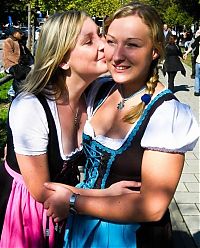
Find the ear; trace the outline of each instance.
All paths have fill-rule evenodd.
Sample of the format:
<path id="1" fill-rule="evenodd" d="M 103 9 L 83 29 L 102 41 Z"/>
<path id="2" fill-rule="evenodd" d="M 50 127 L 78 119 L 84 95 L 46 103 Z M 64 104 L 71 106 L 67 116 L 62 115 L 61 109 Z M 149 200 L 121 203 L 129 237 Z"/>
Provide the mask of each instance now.
<path id="1" fill-rule="evenodd" d="M 63 69 L 64 70 L 68 70 L 69 68 L 69 63 L 67 62 L 61 62 L 59 65 L 59 67 Z"/>
<path id="2" fill-rule="evenodd" d="M 152 52 L 152 59 L 154 60 L 158 58 L 160 56 L 157 49 L 155 47 Z"/>

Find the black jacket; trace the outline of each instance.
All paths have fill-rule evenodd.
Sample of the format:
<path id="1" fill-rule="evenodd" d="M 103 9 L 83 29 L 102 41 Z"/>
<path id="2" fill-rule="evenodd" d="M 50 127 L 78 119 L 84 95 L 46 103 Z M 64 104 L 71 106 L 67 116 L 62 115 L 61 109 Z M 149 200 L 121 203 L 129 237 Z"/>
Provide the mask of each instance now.
<path id="1" fill-rule="evenodd" d="M 200 39 L 200 34 L 196 39 L 195 37 L 195 41 L 191 44 L 192 49 L 196 49 L 194 51 L 194 55 L 196 59 L 199 54 Z"/>
<path id="2" fill-rule="evenodd" d="M 182 59 L 182 53 L 180 47 L 176 44 L 167 44 L 165 48 L 166 51 L 165 60 L 163 67 L 163 73 L 165 76 L 166 72 L 174 72 L 181 71 L 181 72 L 185 77 L 186 73 L 186 72 L 184 67 L 180 59 L 180 56 Z"/>

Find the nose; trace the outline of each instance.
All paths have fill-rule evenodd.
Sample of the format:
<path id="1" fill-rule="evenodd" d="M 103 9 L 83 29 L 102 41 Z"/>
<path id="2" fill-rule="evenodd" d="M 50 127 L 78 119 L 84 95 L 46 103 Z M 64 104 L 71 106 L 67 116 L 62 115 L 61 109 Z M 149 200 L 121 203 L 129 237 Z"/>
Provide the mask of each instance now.
<path id="1" fill-rule="evenodd" d="M 99 51 L 104 50 L 105 46 L 105 39 L 103 38 L 99 38 L 98 45 L 98 49 Z"/>
<path id="2" fill-rule="evenodd" d="M 123 50 L 123 46 L 120 44 L 116 44 L 116 45 L 113 52 L 113 61 L 115 61 L 115 63 L 120 61 L 120 62 L 124 60 L 125 56 Z"/>

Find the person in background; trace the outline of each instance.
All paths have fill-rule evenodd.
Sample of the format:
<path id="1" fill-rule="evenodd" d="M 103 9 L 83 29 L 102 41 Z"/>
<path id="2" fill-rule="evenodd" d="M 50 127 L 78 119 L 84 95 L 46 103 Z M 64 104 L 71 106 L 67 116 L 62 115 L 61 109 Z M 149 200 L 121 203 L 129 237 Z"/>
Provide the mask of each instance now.
<path id="1" fill-rule="evenodd" d="M 189 31 L 183 31 L 183 40 L 185 51 L 187 51 L 190 43 L 192 39 L 192 34 L 191 30 Z"/>
<path id="2" fill-rule="evenodd" d="M 173 35 L 177 35 L 177 34 L 176 30 L 174 26 L 172 26 L 171 31 L 172 36 Z"/>
<path id="3" fill-rule="evenodd" d="M 191 75 L 190 75 L 192 79 L 195 79 L 195 72 L 196 58 L 194 53 L 195 49 L 196 48 L 192 49 L 191 54 L 191 59 L 192 71 Z M 195 41 L 196 35 L 196 34 L 194 34 L 190 42 L 188 50 L 189 48 L 190 50 L 191 44 Z"/>
<path id="4" fill-rule="evenodd" d="M 164 56 L 164 40 L 161 20 L 154 8 L 146 4 L 133 2 L 119 9 L 107 21 L 105 25 L 106 36 L 105 55 L 108 67 L 112 77 L 109 81 L 97 82 L 93 85 L 88 95 L 88 120 L 85 124 L 83 138 L 83 148 L 87 157 L 84 180 L 74 188 L 64 185 L 46 183 L 45 187 L 55 192 L 44 203 L 48 215 L 53 217 L 56 222 L 67 217 L 64 247 L 103 247 L 172 248 L 172 231 L 168 207 L 176 189 L 183 168 L 185 152 L 194 148 L 198 138 L 198 125 L 188 105 L 179 102 L 175 97 L 159 80 L 157 68 L 158 60 Z M 127 179 L 142 182 L 139 194 L 133 193 L 114 196 L 86 196 L 81 193 L 82 189 L 108 188 L 112 183 Z"/>
<path id="5" fill-rule="evenodd" d="M 6 72 L 9 73 L 9 69 L 14 65 L 18 64 L 20 59 L 20 48 L 19 43 L 18 41 L 22 40 L 23 34 L 23 33 L 21 30 L 17 29 L 16 28 L 8 38 L 4 40 L 3 45 L 3 65 Z"/>
<path id="6" fill-rule="evenodd" d="M 169 29 L 167 24 L 163 24 L 163 32 L 165 40 L 165 43 L 168 43 L 169 39 L 169 38 L 172 34 L 171 30 Z"/>
<path id="7" fill-rule="evenodd" d="M 23 34 L 23 32 L 22 31 L 18 29 L 14 29 L 12 33 L 9 37 L 4 40 L 3 45 L 3 66 L 6 73 L 11 74 L 12 74 L 12 67 L 17 64 L 19 63 L 20 57 L 20 48 L 19 41 L 22 40 Z M 8 94 L 12 99 L 15 95 L 15 92 L 13 88 L 13 86 L 12 84 L 8 92 Z M 11 69 L 11 71 L 9 70 Z"/>
<path id="8" fill-rule="evenodd" d="M 34 57 L 31 53 L 26 44 L 27 44 L 27 38 L 24 34 L 19 42 L 20 48 L 20 59 L 19 63 L 27 66 L 32 66 L 34 63 Z"/>
<path id="9" fill-rule="evenodd" d="M 45 23 L 41 30 L 34 66 L 21 86 L 20 91 L 12 103 L 9 111 L 7 149 L 7 153 L 4 165 L 0 167 L 0 186 L 1 190 L 0 201 L 0 248 L 7 248 L 15 247 L 20 248 L 30 248 L 59 247 L 58 235 L 55 234 L 52 219 L 48 220 L 43 203 L 51 193 L 43 187 L 44 182 L 51 180 L 57 182 L 63 182 L 73 185 L 79 183 L 79 177 L 78 165 L 85 165 L 85 158 L 82 148 L 82 137 L 83 127 L 87 117 L 84 91 L 90 83 L 107 70 L 104 53 L 104 43 L 99 36 L 99 31 L 95 23 L 84 12 L 74 11 L 69 11 L 51 16 Z M 106 190 L 95 190 L 95 195 L 116 194 L 130 191 L 123 182 Z M 90 195 L 94 191 L 83 190 L 82 194 Z M 134 183 L 127 182 L 130 188 Z"/>
<path id="10" fill-rule="evenodd" d="M 194 96 L 200 96 L 200 29 L 198 30 L 197 31 L 195 37 L 196 35 L 196 37 L 194 41 L 191 45 L 189 49 L 187 50 L 183 56 L 184 59 L 187 59 L 187 54 L 194 50 L 194 57 L 196 58 L 195 63 L 195 81 L 194 92 Z"/>
<path id="11" fill-rule="evenodd" d="M 173 93 L 174 91 L 174 82 L 177 72 L 180 71 L 185 77 L 186 75 L 186 71 L 180 59 L 180 58 L 184 58 L 183 57 L 181 50 L 179 46 L 176 42 L 177 41 L 177 37 L 175 35 L 171 35 L 169 38 L 169 40 L 165 47 L 165 60 L 163 66 L 163 72 L 164 76 L 167 72 L 168 76 L 168 89 L 170 89 Z"/>
<path id="12" fill-rule="evenodd" d="M 11 100 L 14 98 L 18 91 L 18 88 L 21 83 L 22 80 L 24 80 L 30 71 L 32 66 L 34 62 L 34 58 L 29 50 L 26 46 L 26 38 L 23 33 L 20 29 L 14 29 L 14 30 L 10 36 L 3 42 L 3 62 L 4 68 L 6 73 L 13 75 L 14 79 L 11 87 L 8 92 L 8 94 L 11 98 Z"/>

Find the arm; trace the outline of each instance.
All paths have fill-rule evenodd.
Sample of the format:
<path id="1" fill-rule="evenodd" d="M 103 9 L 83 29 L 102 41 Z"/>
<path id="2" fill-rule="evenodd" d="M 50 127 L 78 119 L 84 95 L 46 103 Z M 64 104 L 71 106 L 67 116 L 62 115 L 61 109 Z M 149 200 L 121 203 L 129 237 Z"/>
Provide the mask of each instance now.
<path id="1" fill-rule="evenodd" d="M 95 197 L 112 196 L 131 193 L 133 192 L 133 190 L 137 188 L 139 189 L 141 185 L 141 183 L 133 181 L 121 181 L 111 185 L 109 188 L 103 189 L 86 189 L 78 188 L 71 186 L 63 184 L 57 183 L 45 183 L 44 185 L 47 189 L 51 190 L 51 197 L 48 198 L 44 203 L 44 207 L 48 209 L 47 214 L 48 216 L 52 216 L 54 218 L 59 216 L 59 219 L 56 219 L 59 221 L 66 218 L 68 215 L 69 207 L 66 203 L 67 196 L 66 193 L 74 193 L 79 194 L 83 196 Z M 134 191 L 134 192 L 139 194 L 141 192 L 140 191 Z"/>
<path id="2" fill-rule="evenodd" d="M 47 159 L 47 154 L 35 156 L 31 156 L 16 154 L 21 173 L 23 177 L 25 184 L 28 190 L 34 199 L 39 202 L 44 202 L 50 195 L 52 193 L 43 186 L 44 182 L 45 182 L 50 180 Z"/>
<path id="3" fill-rule="evenodd" d="M 22 175 L 27 188 L 30 193 L 36 201 L 43 203 L 52 193 L 48 188 L 43 186 L 45 182 L 50 181 L 48 165 L 47 160 L 47 155 L 29 156 L 17 154 L 17 159 L 20 169 Z M 124 193 L 128 193 L 133 192 L 128 188 L 135 187 L 140 187 L 140 183 L 136 182 L 127 181 L 123 181 L 113 185 L 107 189 L 101 189 L 103 190 L 95 189 L 82 189 L 76 188 L 72 186 L 61 184 L 63 187 L 68 189 L 75 193 L 88 196 L 99 196 L 114 195 Z M 60 185 L 55 183 L 51 183 L 55 185 Z"/>
<path id="4" fill-rule="evenodd" d="M 119 222 L 152 221 L 157 221 L 163 216 L 175 192 L 182 170 L 184 162 L 184 156 L 179 154 L 173 154 L 154 151 L 145 151 L 142 166 L 142 179 L 141 194 L 125 194 L 120 196 L 106 197 L 102 198 L 86 197 L 79 196 L 77 199 L 76 206 L 78 212 L 82 214 L 87 214 L 101 218 Z M 112 211 L 108 210 L 112 209 Z"/>
<path id="5" fill-rule="evenodd" d="M 195 39 L 190 45 L 190 46 L 183 56 L 184 59 L 187 59 L 187 55 L 194 49 L 196 49 L 199 45 L 200 38 L 199 37 L 195 38 Z"/>
<path id="6" fill-rule="evenodd" d="M 75 206 L 79 214 L 88 215 L 113 221 L 122 222 L 134 222 L 157 221 L 163 216 L 175 192 L 182 170 L 184 162 L 184 155 L 160 152 L 156 151 L 150 151 L 146 150 L 144 153 L 142 165 L 142 184 L 140 194 L 131 193 L 114 196 L 95 197 L 78 195 Z M 62 198 L 61 205 L 65 205 L 67 212 L 69 209 L 68 203 L 72 192 L 66 190 L 59 193 L 59 189 L 54 193 L 59 195 Z M 54 214 L 50 207 L 48 214 L 55 218 L 56 222 L 62 220 Z M 46 203 L 46 209 L 51 205 L 49 199 Z"/>
<path id="7" fill-rule="evenodd" d="M 139 188 L 140 190 L 141 184 L 140 182 L 132 181 L 121 181 L 111 185 L 109 188 L 101 189 L 89 189 L 79 188 L 64 184 L 56 183 L 45 183 L 44 186 L 48 189 L 54 191 L 55 191 L 55 187 L 57 189 L 63 190 L 68 189 L 72 192 L 78 194 L 86 196 L 95 196 L 97 197 L 104 196 L 119 195 L 127 193 L 132 193 L 133 191 L 134 189 L 138 189 L 138 191 L 134 191 L 136 193 L 140 193 Z"/>
<path id="8" fill-rule="evenodd" d="M 181 58 L 183 58 L 183 54 L 179 45 L 177 43 L 176 45 L 178 53 L 178 56 Z"/>
<path id="9" fill-rule="evenodd" d="M 9 124 L 11 128 L 13 137 L 14 148 L 21 173 L 25 184 L 28 190 L 35 200 L 41 202 L 45 201 L 46 195 L 46 190 L 43 186 L 43 184 L 46 180 L 50 180 L 49 173 L 47 154 L 48 138 L 48 128 L 46 116 L 45 112 L 37 98 L 35 96 L 26 94 L 26 96 L 22 94 L 17 96 L 11 105 L 9 113 Z"/>
<path id="10" fill-rule="evenodd" d="M 188 49 L 183 56 L 183 59 L 186 60 L 187 59 L 187 55 L 192 51 L 192 47 L 189 47 Z"/>

